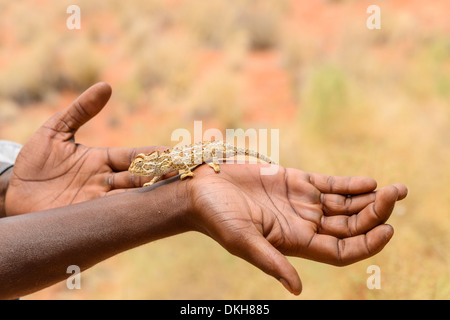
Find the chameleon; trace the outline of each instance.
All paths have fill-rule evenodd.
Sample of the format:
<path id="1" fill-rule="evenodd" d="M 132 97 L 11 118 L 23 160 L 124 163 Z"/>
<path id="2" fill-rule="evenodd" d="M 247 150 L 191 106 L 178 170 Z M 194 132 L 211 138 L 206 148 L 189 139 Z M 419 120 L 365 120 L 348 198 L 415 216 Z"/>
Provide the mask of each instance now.
<path id="1" fill-rule="evenodd" d="M 182 148 L 179 147 L 166 150 L 162 152 L 156 151 L 146 154 L 142 153 L 138 154 L 132 162 L 128 170 L 132 174 L 140 176 L 153 176 L 153 179 L 143 185 L 144 187 L 154 184 L 164 175 L 174 171 L 178 171 L 181 180 L 194 176 L 193 169 L 204 163 L 210 166 L 216 173 L 220 173 L 219 159 L 223 159 L 238 155 L 244 155 L 254 157 L 270 164 L 277 164 L 272 160 L 266 156 L 250 149 L 238 147 L 221 141 L 205 141 L 194 144 L 186 145 Z"/>

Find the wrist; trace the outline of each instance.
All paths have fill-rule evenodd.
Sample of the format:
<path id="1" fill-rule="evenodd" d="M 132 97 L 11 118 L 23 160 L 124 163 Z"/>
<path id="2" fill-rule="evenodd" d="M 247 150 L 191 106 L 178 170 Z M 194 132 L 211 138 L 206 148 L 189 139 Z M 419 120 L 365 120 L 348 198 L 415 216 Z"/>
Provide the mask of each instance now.
<path id="1" fill-rule="evenodd" d="M 140 188 L 128 193 L 122 194 L 128 199 L 122 203 L 133 203 L 133 220 L 141 220 L 141 229 L 134 234 L 139 234 L 142 232 L 144 242 L 148 242 L 186 232 L 193 231 L 193 220 L 189 211 L 189 205 L 190 201 L 188 191 L 185 182 L 181 181 L 176 176 L 162 181 L 155 185 L 150 187 Z"/>
<path id="2" fill-rule="evenodd" d="M 4 217 L 6 216 L 5 203 L 6 197 L 6 193 L 8 189 L 10 177 L 13 169 L 13 166 L 5 163 L 0 163 L 0 168 L 1 166 L 0 173 L 0 218 Z"/>
<path id="3" fill-rule="evenodd" d="M 204 204 L 199 205 L 199 197 L 205 196 L 198 190 L 203 186 L 193 181 L 194 179 L 185 179 L 187 180 L 182 182 L 185 188 L 186 210 L 185 209 L 186 215 L 185 219 L 186 221 L 186 225 L 189 226 L 189 231 L 194 231 L 202 233 L 207 235 L 209 234 L 204 224 L 205 221 L 209 221 L 209 218 L 204 216 L 205 209 Z M 210 211 L 207 208 L 206 211 Z"/>
<path id="4" fill-rule="evenodd" d="M 169 218 L 168 225 L 173 225 L 174 229 L 174 234 L 192 231 L 194 223 L 192 215 L 190 213 L 190 198 L 188 188 L 188 184 L 184 181 L 180 181 L 179 177 L 168 178 L 167 183 L 152 191 L 160 192 L 162 201 L 156 201 L 156 205 L 162 210 L 157 211 L 161 214 L 165 214 Z"/>

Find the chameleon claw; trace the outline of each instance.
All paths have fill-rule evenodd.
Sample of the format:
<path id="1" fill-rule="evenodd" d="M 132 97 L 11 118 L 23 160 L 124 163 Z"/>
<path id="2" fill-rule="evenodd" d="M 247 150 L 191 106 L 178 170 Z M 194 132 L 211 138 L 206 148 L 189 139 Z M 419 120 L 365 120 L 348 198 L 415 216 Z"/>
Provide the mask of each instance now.
<path id="1" fill-rule="evenodd" d="M 214 163 L 207 163 L 208 165 L 209 166 L 214 169 L 215 172 L 218 173 L 220 172 L 220 168 L 219 164 L 212 162 Z"/>
<path id="2" fill-rule="evenodd" d="M 180 176 L 181 181 L 182 180 L 183 180 L 187 178 L 188 177 L 193 177 L 194 175 L 194 173 L 192 172 L 188 172 L 183 174 Z"/>

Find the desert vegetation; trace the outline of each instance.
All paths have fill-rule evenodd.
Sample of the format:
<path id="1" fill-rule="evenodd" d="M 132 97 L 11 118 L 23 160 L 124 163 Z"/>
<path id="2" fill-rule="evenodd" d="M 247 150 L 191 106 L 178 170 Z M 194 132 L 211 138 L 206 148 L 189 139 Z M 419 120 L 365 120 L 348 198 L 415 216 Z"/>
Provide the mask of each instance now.
<path id="1" fill-rule="evenodd" d="M 172 145 L 171 132 L 177 128 L 193 129 L 193 120 L 203 120 L 203 128 L 273 128 L 280 129 L 280 164 L 326 174 L 374 177 L 380 186 L 401 182 L 409 187 L 409 196 L 396 207 L 389 222 L 395 229 L 395 236 L 382 252 L 374 257 L 347 267 L 339 268 L 295 258 L 289 259 L 297 268 L 304 284 L 303 299 L 448 299 L 450 295 L 449 217 L 450 209 L 450 21 L 446 16 L 450 6 L 447 0 L 437 0 L 429 7 L 420 2 L 395 0 L 380 3 L 382 22 L 381 30 L 368 30 L 366 25 L 368 1 L 216 0 L 75 1 L 81 10 L 81 30 L 68 30 L 66 8 L 74 1 L 0 1 L 0 138 L 25 143 L 30 136 L 50 115 L 64 107 L 82 91 L 97 81 L 108 81 L 114 89 L 108 106 L 77 134 L 77 142 L 105 146 Z M 28 296 L 32 298 L 239 299 L 294 299 L 277 282 L 245 262 L 231 255 L 205 236 L 188 233 L 137 248 L 114 257 L 82 274 L 82 290 L 70 290 L 62 283 Z M 369 290 L 366 285 L 369 265 L 379 265 L 381 272 L 381 289 Z"/>

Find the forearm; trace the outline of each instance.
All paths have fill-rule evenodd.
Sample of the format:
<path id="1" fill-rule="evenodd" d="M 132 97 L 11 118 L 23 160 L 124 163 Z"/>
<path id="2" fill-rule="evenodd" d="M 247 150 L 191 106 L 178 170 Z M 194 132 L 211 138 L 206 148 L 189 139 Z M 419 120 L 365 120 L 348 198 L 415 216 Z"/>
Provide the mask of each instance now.
<path id="1" fill-rule="evenodd" d="M 151 241 L 190 230 L 189 224 L 186 219 L 187 197 L 179 182 L 165 184 L 152 190 L 144 189 L 134 192 L 129 192 L 81 203 L 75 205 L 29 214 L 0 219 L 0 298 L 15 298 L 36 291 L 68 277 L 66 270 L 69 265 L 76 265 L 84 270 L 105 259 L 121 252 Z"/>

